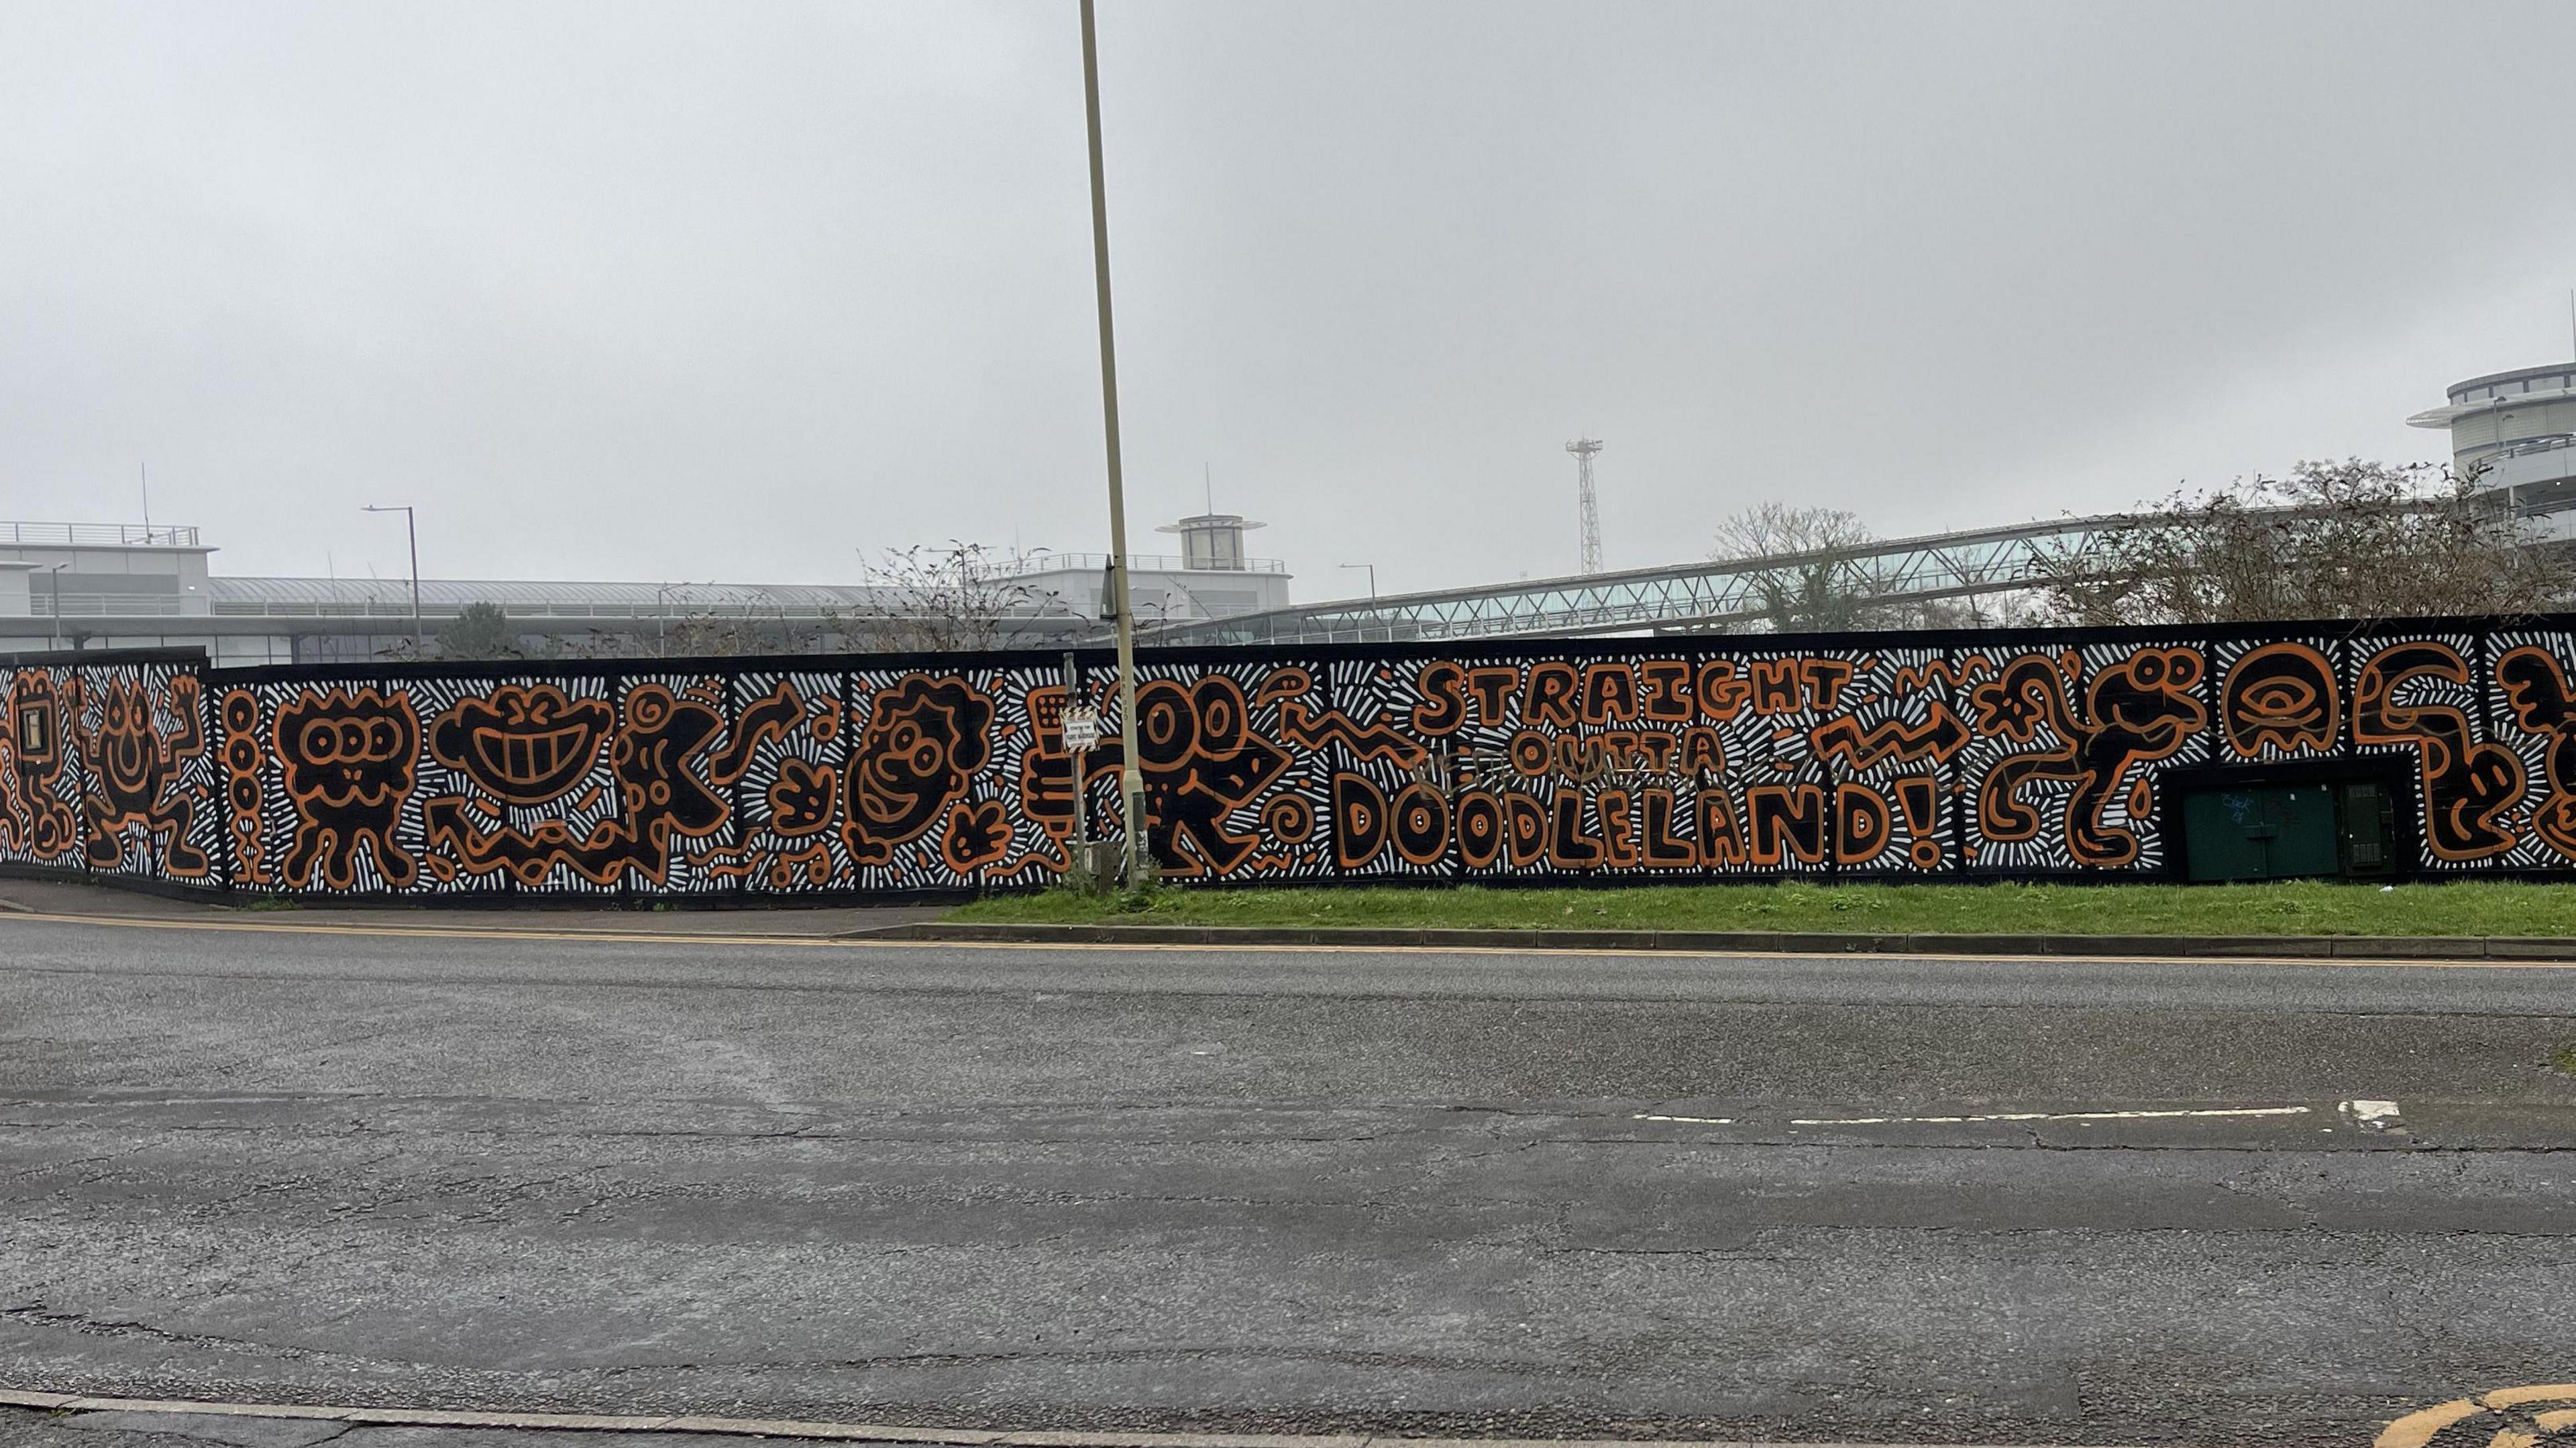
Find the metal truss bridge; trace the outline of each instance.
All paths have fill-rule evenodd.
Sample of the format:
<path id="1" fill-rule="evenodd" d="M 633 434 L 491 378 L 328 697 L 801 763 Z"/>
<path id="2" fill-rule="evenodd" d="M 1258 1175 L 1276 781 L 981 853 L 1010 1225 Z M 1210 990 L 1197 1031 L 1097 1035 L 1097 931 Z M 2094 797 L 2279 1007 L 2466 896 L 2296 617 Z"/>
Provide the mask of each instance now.
<path id="1" fill-rule="evenodd" d="M 1510 635 L 1568 636 L 1639 631 L 1717 631 L 1765 617 L 1766 586 L 1797 597 L 1822 570 L 1831 590 L 1889 605 L 2016 592 L 2036 586 L 2047 571 L 2091 547 L 2102 532 L 2128 515 L 2101 515 L 1889 540 L 1817 552 L 1621 571 L 1299 606 L 1154 628 L 1140 637 L 1156 645 L 1244 644 L 1433 640 Z"/>

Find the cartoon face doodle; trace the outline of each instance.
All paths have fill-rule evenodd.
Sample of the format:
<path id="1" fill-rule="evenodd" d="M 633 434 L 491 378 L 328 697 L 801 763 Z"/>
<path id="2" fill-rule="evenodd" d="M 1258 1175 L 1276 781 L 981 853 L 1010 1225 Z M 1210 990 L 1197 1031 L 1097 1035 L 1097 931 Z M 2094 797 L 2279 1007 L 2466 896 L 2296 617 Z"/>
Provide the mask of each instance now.
<path id="1" fill-rule="evenodd" d="M 1147 680 L 1136 693 L 1149 851 L 1166 875 L 1181 876 L 1233 872 L 1254 855 L 1261 840 L 1228 827 L 1227 816 L 1256 802 L 1285 772 L 1291 759 L 1286 750 L 1251 727 L 1252 708 L 1240 683 L 1213 672 L 1185 685 L 1175 680 Z M 1068 834 L 1072 818 L 1074 760 L 1065 752 L 1060 722 L 1066 701 L 1060 687 L 1044 686 L 1028 695 L 1037 744 L 1021 756 L 1021 794 L 1026 813 L 1059 839 Z M 1086 788 L 1123 768 L 1125 740 L 1114 735 L 1087 752 Z M 1338 713 L 1313 727 L 1327 737 L 1366 741 L 1365 731 Z M 1295 679 L 1283 692 L 1299 694 L 1313 686 L 1304 670 L 1291 670 Z M 1265 690 L 1264 704 L 1279 696 Z"/>
<path id="2" fill-rule="evenodd" d="M 336 686 L 327 692 L 307 690 L 277 710 L 271 736 L 298 819 L 297 836 L 283 866 L 287 884 L 301 888 L 310 883 L 317 861 L 329 886 L 344 891 L 357 885 L 356 861 L 360 845 L 371 845 L 378 869 L 388 887 L 405 888 L 416 878 L 417 862 L 393 840 L 394 825 L 414 785 L 420 726 L 407 694 L 397 690 L 390 697 L 371 687 L 350 691 Z"/>
<path id="3" fill-rule="evenodd" d="M 462 698 L 438 717 L 430 733 L 430 750 L 440 762 L 460 771 L 501 802 L 525 806 L 545 804 L 570 791 L 588 773 L 614 723 L 614 711 L 606 701 L 589 698 L 571 700 L 558 685 L 501 684 L 485 698 Z"/>
<path id="4" fill-rule="evenodd" d="M 485 829 L 460 795 L 444 795 L 424 801 L 422 815 L 436 870 L 482 875 L 505 869 L 522 884 L 538 885 L 560 865 L 599 885 L 612 884 L 630 871 L 655 885 L 668 883 L 678 841 L 712 835 L 729 819 L 730 806 L 709 787 L 706 755 L 724 728 L 723 717 L 702 701 L 677 696 L 660 683 L 637 684 L 626 696 L 626 723 L 616 731 L 608 762 L 619 810 L 584 831 L 562 817 Z M 523 795 L 545 790 L 558 797 L 583 777 L 598 740 L 589 728 L 593 713 L 609 716 L 608 705 L 594 699 L 568 703 L 551 684 L 496 689 L 490 709 L 473 700 L 459 701 L 433 729 L 431 748 L 441 759 L 474 761 L 457 767 L 488 788 L 487 772 Z M 566 776 L 567 757 L 582 766 Z"/>
<path id="5" fill-rule="evenodd" d="M 2285 642 L 2262 645 L 2245 653 L 2230 669 L 2223 688 L 2220 715 L 2229 748 L 2241 758 L 2259 758 L 2266 747 L 2288 752 L 2332 749 L 2338 736 L 2341 714 L 2340 690 L 2332 668 L 2321 654 L 2305 644 Z"/>
<path id="6" fill-rule="evenodd" d="M 1225 815 L 1254 801 L 1289 765 L 1287 752 L 1251 729 L 1245 693 L 1232 678 L 1211 672 L 1186 688 L 1174 681 L 1154 680 L 1138 691 L 1139 761 L 1146 783 L 1149 848 L 1167 876 L 1231 872 L 1257 849 L 1258 839 L 1227 829 Z"/>
<path id="7" fill-rule="evenodd" d="M 135 811 L 147 806 L 155 790 L 158 734 L 154 726 L 151 702 L 140 680 L 111 679 L 99 691 L 99 717 L 89 753 L 103 791 L 111 801 Z"/>
<path id="8" fill-rule="evenodd" d="M 990 698 L 956 677 L 935 678 L 915 673 L 876 695 L 848 769 L 844 838 L 853 859 L 862 864 L 887 864 L 896 848 L 925 834 L 951 801 L 963 796 L 971 779 L 988 762 L 993 708 Z"/>
<path id="9" fill-rule="evenodd" d="M 125 832 L 130 825 L 165 839 L 163 869 L 180 878 L 203 878 L 211 867 L 203 851 L 187 838 L 195 815 L 194 800 L 181 784 L 181 763 L 205 749 L 196 678 L 182 674 L 169 678 L 165 697 L 174 726 L 165 738 L 153 688 L 139 675 L 112 675 L 96 685 L 96 719 L 89 721 L 86 708 L 79 712 L 82 752 L 90 765 L 90 788 L 82 795 L 81 814 L 86 827 L 85 856 L 93 869 L 122 869 L 126 859 Z"/>

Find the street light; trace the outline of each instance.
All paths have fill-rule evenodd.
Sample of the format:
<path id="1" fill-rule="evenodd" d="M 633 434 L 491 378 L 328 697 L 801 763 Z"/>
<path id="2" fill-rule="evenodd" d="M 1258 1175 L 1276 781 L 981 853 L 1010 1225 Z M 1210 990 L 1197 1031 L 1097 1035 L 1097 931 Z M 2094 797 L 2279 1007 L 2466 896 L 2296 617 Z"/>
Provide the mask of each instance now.
<path id="1" fill-rule="evenodd" d="M 1370 598 L 1373 603 L 1377 597 L 1377 587 L 1375 581 L 1373 563 L 1348 563 L 1335 565 L 1340 569 L 1354 569 L 1367 571 Z"/>
<path id="2" fill-rule="evenodd" d="M 361 510 L 371 513 L 402 512 L 405 516 L 410 555 L 410 584 L 414 659 L 418 659 L 424 651 L 415 515 L 414 505 L 364 505 Z"/>
<path id="3" fill-rule="evenodd" d="M 1129 887 L 1138 887 L 1148 879 L 1143 776 L 1140 769 L 1134 655 L 1134 626 L 1129 600 L 1129 575 L 1115 364 L 1111 282 L 1093 0 L 1079 0 L 1095 267 L 1095 284 L 1100 340 L 1111 550 L 1109 605 L 1114 610 L 1120 720 L 1124 738 L 1120 774 Z"/>
<path id="4" fill-rule="evenodd" d="M 58 651 L 62 644 L 61 611 L 59 573 L 72 565 L 67 561 L 45 567 L 42 571 L 49 576 L 51 631 L 51 644 Z"/>
<path id="5" fill-rule="evenodd" d="M 2500 467 L 2507 465 L 2510 446 L 2506 436 L 2506 427 L 2509 420 L 2518 413 L 2516 408 L 2498 408 L 2494 415 L 2495 446 L 2487 461 L 2488 466 Z M 2516 545 L 2522 544 L 2523 521 L 2519 505 L 2518 484 L 2508 480 L 2504 487 L 2508 517 Z"/>

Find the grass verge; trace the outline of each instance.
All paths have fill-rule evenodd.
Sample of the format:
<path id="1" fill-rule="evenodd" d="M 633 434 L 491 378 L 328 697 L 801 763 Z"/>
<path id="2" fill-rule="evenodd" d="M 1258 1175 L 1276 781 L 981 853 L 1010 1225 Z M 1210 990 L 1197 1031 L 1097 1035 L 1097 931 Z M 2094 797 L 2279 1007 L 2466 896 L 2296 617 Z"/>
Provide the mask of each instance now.
<path id="1" fill-rule="evenodd" d="M 948 919 L 999 923 L 1138 923 L 1203 925 L 1605 929 L 2203 935 L 2576 936 L 2576 886 L 2493 882 L 2383 886 L 2306 882 L 2227 886 L 2119 885 L 1825 885 L 1788 881 L 1780 884 L 1521 889 L 1476 888 L 1162 889 L 1124 905 L 1065 892 L 992 897 L 963 906 Z"/>

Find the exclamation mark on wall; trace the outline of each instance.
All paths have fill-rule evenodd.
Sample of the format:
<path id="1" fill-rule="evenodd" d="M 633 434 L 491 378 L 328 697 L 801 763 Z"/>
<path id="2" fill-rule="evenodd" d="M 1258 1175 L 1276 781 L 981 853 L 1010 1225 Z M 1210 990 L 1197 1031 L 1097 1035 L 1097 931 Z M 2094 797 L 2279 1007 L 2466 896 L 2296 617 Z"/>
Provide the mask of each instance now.
<path id="1" fill-rule="evenodd" d="M 1910 858 L 1916 868 L 1929 871 L 1939 868 L 1942 860 L 1941 844 L 1931 831 L 1937 797 L 1936 780 L 1930 776 L 1901 777 L 1893 782 L 1893 791 L 1904 816 L 1910 841 Z"/>

